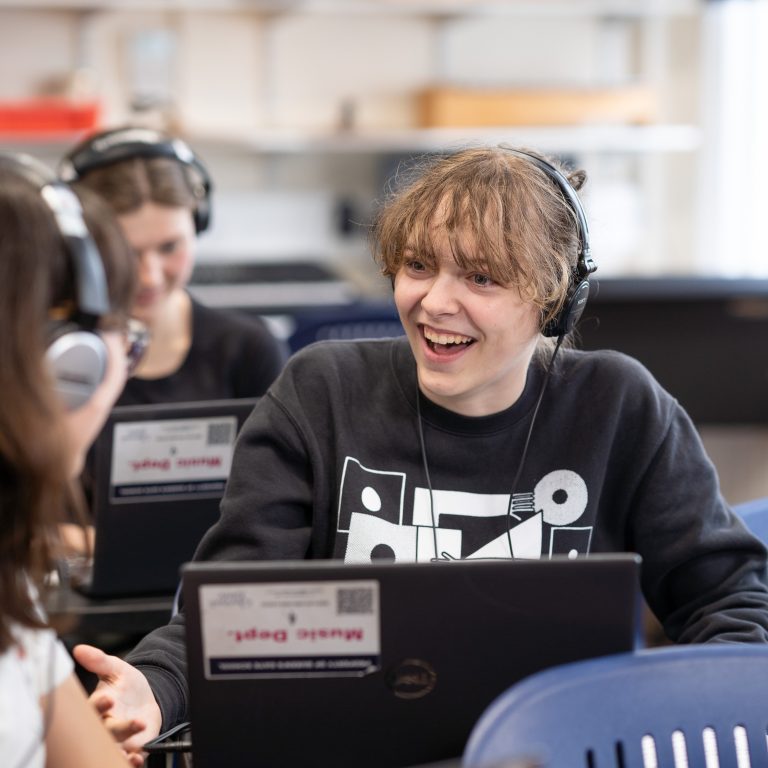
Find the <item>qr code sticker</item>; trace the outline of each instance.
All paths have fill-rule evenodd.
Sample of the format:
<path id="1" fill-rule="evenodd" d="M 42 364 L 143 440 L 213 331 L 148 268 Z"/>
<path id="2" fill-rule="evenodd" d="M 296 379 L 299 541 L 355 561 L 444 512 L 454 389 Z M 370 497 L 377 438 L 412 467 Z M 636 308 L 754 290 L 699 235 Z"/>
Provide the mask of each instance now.
<path id="1" fill-rule="evenodd" d="M 373 612 L 373 590 L 369 588 L 340 588 L 337 592 L 337 614 L 369 614 Z"/>
<path id="2" fill-rule="evenodd" d="M 207 445 L 226 445 L 232 442 L 233 434 L 232 424 L 229 422 L 216 422 L 208 424 L 207 435 Z"/>

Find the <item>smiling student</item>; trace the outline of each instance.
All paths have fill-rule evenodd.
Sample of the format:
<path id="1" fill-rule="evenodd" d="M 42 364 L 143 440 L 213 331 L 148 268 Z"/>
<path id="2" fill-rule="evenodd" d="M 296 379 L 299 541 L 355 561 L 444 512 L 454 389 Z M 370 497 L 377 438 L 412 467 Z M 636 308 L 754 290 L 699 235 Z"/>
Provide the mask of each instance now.
<path id="1" fill-rule="evenodd" d="M 187 288 L 194 267 L 197 238 L 211 227 L 213 182 L 204 164 L 186 143 L 179 138 L 146 128 L 128 126 L 97 132 L 73 148 L 60 163 L 60 174 L 77 188 L 85 187 L 96 192 L 112 207 L 135 254 L 140 282 L 131 314 L 149 327 L 151 340 L 143 360 L 118 401 L 119 405 L 255 397 L 263 394 L 282 368 L 287 351 L 260 318 L 206 306 L 192 298 Z"/>
<path id="2" fill-rule="evenodd" d="M 317 343 L 296 353 L 247 421 L 239 440 L 219 523 L 208 532 L 195 556 L 198 561 L 333 558 L 358 563 L 378 558 L 428 562 L 438 559 L 525 558 L 631 551 L 643 556 L 642 585 L 648 603 L 673 642 L 768 642 L 768 594 L 765 549 L 739 522 L 720 495 L 716 473 L 687 414 L 639 363 L 617 352 L 579 352 L 563 343 L 584 307 L 593 270 L 586 219 L 576 193 L 586 178 L 534 153 L 497 147 L 468 149 L 434 159 L 382 207 L 373 229 L 374 253 L 384 275 L 392 277 L 394 298 L 407 338 Z M 187 717 L 182 614 L 143 640 L 128 658 L 133 666 L 86 646 L 76 649 L 79 660 L 103 678 L 92 699 L 115 726 L 140 713 L 129 702 L 141 702 L 142 719 L 151 725 L 130 747 Z"/>

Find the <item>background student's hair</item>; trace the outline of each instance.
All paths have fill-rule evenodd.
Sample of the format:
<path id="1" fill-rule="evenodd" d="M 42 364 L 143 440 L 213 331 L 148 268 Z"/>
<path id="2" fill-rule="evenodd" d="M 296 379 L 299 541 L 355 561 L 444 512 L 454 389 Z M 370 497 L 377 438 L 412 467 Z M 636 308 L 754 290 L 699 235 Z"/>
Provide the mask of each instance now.
<path id="1" fill-rule="evenodd" d="M 0 328 L 0 392 L 0 516 L 0 652 L 13 644 L 10 628 L 14 622 L 31 628 L 44 626 L 25 581 L 27 577 L 39 583 L 51 565 L 53 537 L 69 494 L 71 460 L 63 417 L 67 406 L 56 392 L 54 376 L 46 357 L 53 326 L 78 319 L 78 293 L 71 253 L 52 210 L 44 198 L 44 188 L 55 179 L 29 157 L 0 154 Z M 82 218 L 93 236 L 109 280 L 108 310 L 94 322 L 94 331 L 124 328 L 136 281 L 132 256 L 114 218 L 97 198 L 86 195 L 81 199 L 88 204 Z M 35 182 L 27 169 L 34 166 L 43 186 Z"/>
<path id="2" fill-rule="evenodd" d="M 138 127 L 122 127 L 94 135 L 74 147 L 63 159 L 59 167 L 59 174 L 65 181 L 76 182 L 88 175 L 88 185 L 105 197 L 119 214 L 129 213 L 149 201 L 168 206 L 183 206 L 192 209 L 196 233 L 199 234 L 210 227 L 212 180 L 203 162 L 183 140 L 151 129 Z"/>

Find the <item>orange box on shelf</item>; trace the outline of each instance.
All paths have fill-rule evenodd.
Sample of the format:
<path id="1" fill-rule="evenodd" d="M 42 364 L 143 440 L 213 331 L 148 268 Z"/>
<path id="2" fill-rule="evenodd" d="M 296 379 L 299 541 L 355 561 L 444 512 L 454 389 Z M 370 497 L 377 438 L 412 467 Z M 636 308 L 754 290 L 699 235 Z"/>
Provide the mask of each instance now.
<path id="1" fill-rule="evenodd" d="M 63 99 L 48 98 L 0 102 L 0 134 L 24 135 L 55 134 L 94 129 L 99 126 L 100 112 L 100 104 L 95 102 L 74 102 Z"/>
<path id="2" fill-rule="evenodd" d="M 601 122 L 624 123 L 650 123 L 656 119 L 657 103 L 653 90 L 640 86 L 597 88 L 541 88 L 493 89 L 438 87 L 425 90 L 418 95 L 420 127 L 478 127 L 528 125 L 568 125 Z"/>

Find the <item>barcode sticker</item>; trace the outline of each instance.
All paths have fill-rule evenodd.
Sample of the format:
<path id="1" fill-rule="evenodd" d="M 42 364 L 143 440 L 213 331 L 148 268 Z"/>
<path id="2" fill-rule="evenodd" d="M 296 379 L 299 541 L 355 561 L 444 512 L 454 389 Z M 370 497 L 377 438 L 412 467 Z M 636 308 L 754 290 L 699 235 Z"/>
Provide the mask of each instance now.
<path id="1" fill-rule="evenodd" d="M 373 610 L 373 590 L 366 588 L 340 588 L 337 593 L 337 612 L 340 614 L 370 614 Z"/>
<path id="2" fill-rule="evenodd" d="M 231 420 L 217 422 L 209 422 L 207 430 L 207 444 L 211 446 L 214 445 L 227 445 L 233 441 L 233 425 Z"/>

